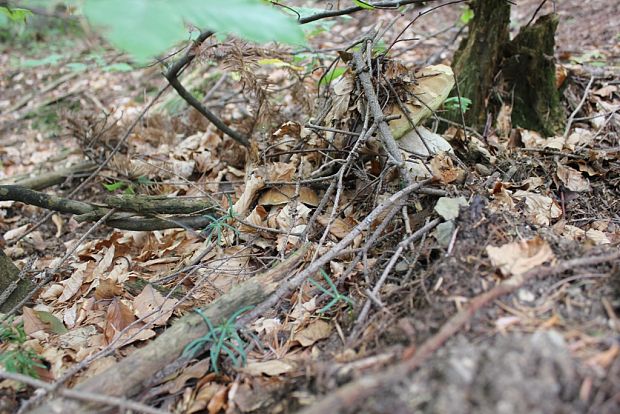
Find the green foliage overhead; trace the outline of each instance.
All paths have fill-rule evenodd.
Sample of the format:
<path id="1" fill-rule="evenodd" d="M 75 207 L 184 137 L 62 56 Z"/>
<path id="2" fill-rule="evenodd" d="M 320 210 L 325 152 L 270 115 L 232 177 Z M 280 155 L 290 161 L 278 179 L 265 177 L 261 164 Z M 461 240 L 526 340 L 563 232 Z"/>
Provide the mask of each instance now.
<path id="1" fill-rule="evenodd" d="M 260 42 L 277 41 L 292 44 L 305 44 L 303 32 L 294 19 L 269 6 L 258 0 L 178 0 L 174 1 L 162 0 L 84 0 L 84 14 L 95 27 L 103 29 L 104 36 L 115 46 L 129 53 L 138 63 L 146 63 L 155 56 L 163 53 L 177 42 L 187 38 L 188 25 L 203 29 L 232 34 L 251 41 Z"/>

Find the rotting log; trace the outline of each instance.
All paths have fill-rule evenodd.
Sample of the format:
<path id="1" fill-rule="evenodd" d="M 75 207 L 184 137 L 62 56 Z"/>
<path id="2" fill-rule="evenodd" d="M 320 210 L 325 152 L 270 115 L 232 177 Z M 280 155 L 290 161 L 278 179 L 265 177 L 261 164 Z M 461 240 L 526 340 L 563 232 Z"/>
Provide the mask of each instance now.
<path id="1" fill-rule="evenodd" d="M 33 285 L 30 279 L 24 277 L 20 278 L 20 271 L 2 249 L 0 249 L 0 312 L 7 313 L 24 298 L 28 295 Z"/>
<path id="2" fill-rule="evenodd" d="M 173 323 L 171 327 L 143 348 L 139 349 L 101 373 L 92 377 L 77 385 L 74 389 L 78 391 L 95 392 L 102 395 L 130 398 L 144 390 L 146 382 L 157 372 L 175 361 L 190 342 L 206 335 L 209 330 L 202 317 L 197 312 L 191 312 Z M 307 253 L 310 245 L 304 245 L 277 266 L 241 284 L 201 310 L 215 326 L 222 323 L 243 307 L 257 305 L 275 291 L 281 281 L 291 274 Z M 99 413 L 107 408 L 97 403 L 72 400 L 61 398 L 55 398 L 28 412 L 35 414 L 64 413 Z"/>

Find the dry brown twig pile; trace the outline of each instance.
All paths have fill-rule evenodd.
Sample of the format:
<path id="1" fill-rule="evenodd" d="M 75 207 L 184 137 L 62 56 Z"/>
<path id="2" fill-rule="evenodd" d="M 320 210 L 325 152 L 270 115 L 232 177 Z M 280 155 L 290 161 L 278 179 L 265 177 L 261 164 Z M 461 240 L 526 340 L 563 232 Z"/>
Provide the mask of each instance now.
<path id="1" fill-rule="evenodd" d="M 11 312 L 22 310 L 33 344 L 50 363 L 51 385 L 30 380 L 29 384 L 44 391 L 22 404 L 21 412 L 98 412 L 106 406 L 152 413 L 169 410 L 251 412 L 251 407 L 278 407 L 275 396 L 290 391 L 304 374 L 310 378 L 334 377 L 312 386 L 308 380 L 301 388 L 327 397 L 314 397 L 304 412 L 343 412 L 364 404 L 429 362 L 440 347 L 471 324 L 494 330 L 482 311 L 539 279 L 563 276 L 565 272 L 599 268 L 611 275 L 608 264 L 617 264 L 620 256 L 601 245 L 618 242 L 617 204 L 608 192 L 617 176 L 617 138 L 613 139 L 617 110 L 609 112 L 596 134 L 610 146 L 596 149 L 592 135 L 567 133 L 554 139 L 553 147 L 528 131 L 517 131 L 525 151 L 509 148 L 508 136 L 477 137 L 461 125 L 444 133 L 450 142 L 421 127 L 416 111 L 438 120 L 437 109 L 451 88 L 451 71 L 435 66 L 415 71 L 398 61 L 373 53 L 377 34 L 372 32 L 360 39 L 358 50 L 339 54 L 346 71 L 317 101 L 317 114 L 310 123 L 286 122 L 274 134 L 256 134 L 257 118 L 270 111 L 259 101 L 252 122 L 245 117 L 240 130 L 253 131 L 251 139 L 231 128 L 202 103 L 188 96 L 178 77 L 196 57 L 207 53 L 208 32 L 164 74 L 168 81 L 191 105 L 232 139 L 220 136 L 214 127 L 197 120 L 193 129 L 177 124 L 170 128 L 180 134 L 188 132 L 180 142 L 169 130 L 165 147 L 148 141 L 165 119 L 160 113 L 143 118 L 160 94 L 144 107 L 115 144 L 99 151 L 96 170 L 68 195 L 68 199 L 105 171 L 132 178 L 144 173 L 153 181 L 143 202 L 113 196 L 91 203 L 62 199 L 6 185 L 6 198 L 78 215 L 96 223 L 58 260 L 39 260 L 38 287 Z M 247 361 L 246 367 L 234 367 L 223 351 L 217 367 L 188 357 L 184 351 L 193 342 L 208 335 L 212 326 L 224 326 L 233 317 Z M 583 230 L 566 221 L 579 215 L 569 209 L 590 206 L 573 198 L 592 184 L 600 192 L 607 211 Z M 18 257 L 24 243 L 41 229 L 24 227 L 21 232 L 8 233 L 9 253 Z M 114 232 L 87 242 L 104 225 L 142 230 L 146 221 L 156 232 Z M 40 311 L 59 316 L 69 331 L 61 333 L 42 321 Z M 252 83 L 257 101 L 270 100 L 267 77 Z M 517 160 L 532 162 L 528 151 L 555 156 L 523 169 L 516 168 Z M 594 83 L 589 81 L 569 123 L 584 121 L 576 116 L 588 100 Z M 583 240 L 595 250 L 565 248 L 567 241 Z M 279 406 L 288 409 L 303 407 L 304 395 Z M 424 315 L 426 327 L 417 326 L 409 317 L 414 311 Z M 556 172 L 547 184 L 539 174 L 551 164 Z M 540 315 L 533 310 L 526 323 L 541 327 Z M 305 81 L 300 76 L 288 90 L 298 94 Z M 459 272 L 478 272 L 465 282 L 454 276 Z M 342 373 L 361 366 L 358 379 Z M 65 225 L 79 228 L 74 221 L 57 225 L 60 235 Z M 389 340 L 395 328 L 405 340 Z M 265 390 L 262 399 L 250 400 L 257 390 Z M 244 160 L 230 154 L 248 150 Z M 341 373 L 350 382 L 338 388 Z M 21 381 L 25 378 L 6 374 L 4 378 Z M 157 194 L 184 195 L 177 200 Z M 321 361 L 337 362 L 328 370 Z M 37 308 L 27 304 L 36 295 Z M 551 196 L 556 185 L 561 198 Z M 96 392 L 111 397 L 103 402 Z M 572 145 L 571 157 L 563 157 Z M 201 307 L 203 315 L 190 311 Z"/>

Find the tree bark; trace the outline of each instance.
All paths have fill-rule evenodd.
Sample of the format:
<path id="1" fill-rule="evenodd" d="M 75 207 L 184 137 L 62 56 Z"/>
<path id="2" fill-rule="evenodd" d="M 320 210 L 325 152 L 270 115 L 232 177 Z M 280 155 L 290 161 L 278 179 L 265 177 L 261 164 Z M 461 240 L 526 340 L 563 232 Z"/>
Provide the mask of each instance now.
<path id="1" fill-rule="evenodd" d="M 534 25 L 522 28 L 519 33 L 505 48 L 505 56 L 502 66 L 502 73 L 506 86 L 506 90 L 514 94 L 510 97 L 513 102 L 512 115 L 512 125 L 538 131 L 547 136 L 552 136 L 562 131 L 565 120 L 564 113 L 560 105 L 560 96 L 557 88 L 554 57 L 555 33 L 558 23 L 558 17 L 554 13 L 539 18 Z"/>
<path id="2" fill-rule="evenodd" d="M 495 76 L 502 56 L 502 52 L 509 39 L 510 4 L 504 0 L 478 0 L 471 6 L 475 17 L 469 22 L 469 35 L 464 39 L 454 57 L 452 66 L 457 79 L 461 96 L 470 99 L 472 103 L 466 115 L 466 123 L 475 128 L 479 128 L 485 125 L 490 96 L 494 83 Z"/>
<path id="3" fill-rule="evenodd" d="M 556 15 L 543 16 L 533 25 L 523 27 L 513 40 L 509 40 L 510 3 L 505 0 L 476 0 L 472 6 L 474 17 L 469 24 L 469 34 L 462 42 L 453 59 L 453 69 L 458 81 L 460 95 L 472 101 L 469 111 L 464 115 L 467 124 L 477 129 L 484 127 L 489 113 L 497 113 L 502 104 L 509 104 L 512 108 L 512 126 L 535 130 L 546 136 L 552 136 L 561 131 L 565 118 L 560 103 L 560 95 L 556 86 L 554 54 L 555 36 L 558 20 Z M 461 121 L 459 117 L 452 120 Z"/>

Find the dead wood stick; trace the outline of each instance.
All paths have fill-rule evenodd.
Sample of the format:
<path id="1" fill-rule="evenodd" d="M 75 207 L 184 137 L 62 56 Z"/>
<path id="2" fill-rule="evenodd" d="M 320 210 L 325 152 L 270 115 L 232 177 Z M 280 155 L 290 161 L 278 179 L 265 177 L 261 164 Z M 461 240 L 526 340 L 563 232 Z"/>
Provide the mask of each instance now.
<path id="1" fill-rule="evenodd" d="M 214 205 L 203 198 L 191 198 L 159 196 L 127 195 L 120 196 L 106 197 L 105 204 L 109 206 L 114 207 L 121 211 L 130 211 L 142 214 L 184 214 L 201 213 L 205 214 L 214 210 Z"/>
<path id="2" fill-rule="evenodd" d="M 143 391 L 145 383 L 152 375 L 177 359 L 189 343 L 208 334 L 209 330 L 202 317 L 197 312 L 192 312 L 176 321 L 162 334 L 143 348 L 137 350 L 102 373 L 90 378 L 76 386 L 74 390 L 121 398 L 129 398 Z M 228 319 L 238 310 L 246 306 L 252 306 L 259 303 L 276 290 L 280 280 L 292 273 L 304 257 L 309 247 L 309 243 L 292 254 L 284 261 L 277 266 L 239 285 L 202 310 L 215 326 Z M 101 403 L 72 401 L 62 398 L 55 398 L 30 411 L 31 413 L 46 414 L 52 412 L 57 408 L 62 412 L 71 413 L 100 413 Z"/>
<path id="3" fill-rule="evenodd" d="M 75 176 L 81 176 L 84 174 L 88 174 L 95 170 L 96 166 L 92 161 L 83 161 L 65 168 L 43 173 L 37 176 L 30 176 L 33 174 L 26 174 L 21 176 L 8 178 L 0 181 L 0 183 L 4 184 L 19 185 L 34 190 L 41 190 L 62 183 L 69 178 Z"/>
<path id="4" fill-rule="evenodd" d="M 311 414 L 338 413 L 354 407 L 362 401 L 383 389 L 387 389 L 404 379 L 415 370 L 427 361 L 432 354 L 438 349 L 453 335 L 462 329 L 471 319 L 477 311 L 505 294 L 512 293 L 530 280 L 564 272 L 579 267 L 613 262 L 620 259 L 620 251 L 611 254 L 581 258 L 565 261 L 553 266 L 539 266 L 523 274 L 515 276 L 485 292 L 473 298 L 465 308 L 454 315 L 443 325 L 439 331 L 424 342 L 415 352 L 411 358 L 399 361 L 386 369 L 374 375 L 366 375 L 359 379 L 351 382 L 324 397 L 321 401 L 299 412 L 299 414 Z"/>
<path id="5" fill-rule="evenodd" d="M 137 197 L 133 201 L 130 197 L 118 198 L 109 205 L 98 205 L 65 198 L 36 191 L 18 185 L 0 185 L 0 201 L 16 201 L 62 213 L 73 214 L 78 222 L 93 221 L 99 220 L 118 205 L 127 209 L 136 209 L 136 213 L 149 215 L 160 211 L 181 214 L 185 214 L 189 211 L 194 212 L 202 212 L 206 209 L 212 210 L 212 206 L 201 200 L 194 200 L 170 198 L 166 199 L 159 198 Z M 189 216 L 172 215 L 174 216 L 138 217 L 133 213 L 126 213 L 120 212 L 111 215 L 106 221 L 105 225 L 120 229 L 138 231 L 148 231 L 175 228 L 183 228 L 190 229 L 206 227 L 213 222 L 213 212 L 210 216 L 205 214 Z M 140 205 L 145 208 L 145 212 L 137 211 Z M 110 197 L 108 201 L 114 200 Z"/>
<path id="6" fill-rule="evenodd" d="M 407 170 L 406 166 L 399 147 L 395 140 L 384 115 L 373 86 L 370 74 L 371 68 L 366 65 L 360 52 L 353 52 L 353 59 L 356 69 L 356 73 L 364 90 L 372 115 L 381 135 L 383 145 L 389 156 L 397 166 L 402 177 L 408 184 L 412 183 L 411 176 Z M 367 53 L 370 53 L 368 45 L 366 45 Z"/>
<path id="7" fill-rule="evenodd" d="M 298 21 L 301 24 L 305 24 L 319 20 L 329 18 L 352 14 L 361 11 L 367 11 L 369 6 L 377 9 L 397 9 L 402 6 L 409 5 L 407 4 L 423 3 L 423 0 L 398 0 L 400 1 L 366 2 L 369 5 L 366 7 L 362 7 L 357 5 L 338 10 L 329 10 L 317 13 L 303 18 L 299 18 Z"/>
<path id="8" fill-rule="evenodd" d="M 97 393 L 92 393 L 65 389 L 58 392 L 65 397 L 86 402 L 96 402 L 106 406 L 112 406 L 127 410 L 149 414 L 167 414 L 168 412 L 151 407 L 134 401 L 102 395 Z M 29 385 L 38 389 L 48 391 L 53 390 L 53 385 L 26 375 L 4 371 L 0 371 L 0 378 L 3 378 Z"/>
<path id="9" fill-rule="evenodd" d="M 190 47 L 185 55 L 174 63 L 164 74 L 169 83 L 177 92 L 179 96 L 206 118 L 216 127 L 225 134 L 244 146 L 249 147 L 250 143 L 247 137 L 232 129 L 213 113 L 187 90 L 181 83 L 178 77 L 181 71 L 189 65 L 193 61 L 196 56 L 196 48 L 215 33 L 207 30 L 202 32 Z"/>

